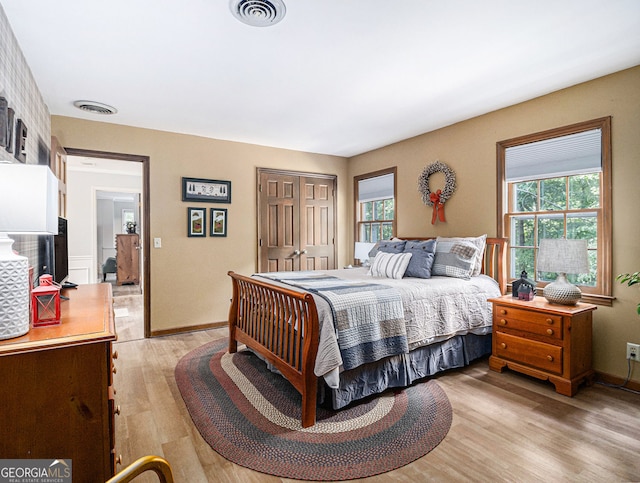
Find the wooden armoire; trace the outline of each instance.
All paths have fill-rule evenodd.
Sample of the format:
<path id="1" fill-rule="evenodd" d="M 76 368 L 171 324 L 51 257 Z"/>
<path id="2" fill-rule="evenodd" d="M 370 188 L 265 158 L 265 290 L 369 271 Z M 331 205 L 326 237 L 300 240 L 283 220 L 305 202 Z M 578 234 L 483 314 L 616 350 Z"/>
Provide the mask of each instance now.
<path id="1" fill-rule="evenodd" d="M 138 234 L 118 234 L 116 237 L 116 256 L 117 264 L 116 281 L 117 285 L 130 284 L 139 284 L 140 278 L 140 242 Z"/>

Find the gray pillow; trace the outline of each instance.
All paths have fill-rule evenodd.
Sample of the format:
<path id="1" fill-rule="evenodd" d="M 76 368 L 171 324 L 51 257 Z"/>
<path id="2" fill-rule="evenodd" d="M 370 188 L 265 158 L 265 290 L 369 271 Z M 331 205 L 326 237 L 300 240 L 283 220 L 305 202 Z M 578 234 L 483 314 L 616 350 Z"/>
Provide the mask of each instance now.
<path id="1" fill-rule="evenodd" d="M 374 247 L 370 250 L 369 255 L 370 258 L 374 258 L 379 251 L 387 253 L 403 253 L 405 245 L 405 240 L 381 240 L 376 243 Z"/>
<path id="2" fill-rule="evenodd" d="M 437 242 L 434 262 L 432 268 L 432 275 L 436 275 L 467 279 L 471 277 L 474 271 L 475 260 L 479 252 L 477 245 L 470 241 L 463 240 L 445 241 L 438 239 Z"/>
<path id="3" fill-rule="evenodd" d="M 410 261 L 404 276 L 406 277 L 425 278 L 431 278 L 432 266 L 434 261 L 436 248 L 436 239 L 423 241 L 407 241 L 404 248 L 404 252 L 413 254 Z"/>

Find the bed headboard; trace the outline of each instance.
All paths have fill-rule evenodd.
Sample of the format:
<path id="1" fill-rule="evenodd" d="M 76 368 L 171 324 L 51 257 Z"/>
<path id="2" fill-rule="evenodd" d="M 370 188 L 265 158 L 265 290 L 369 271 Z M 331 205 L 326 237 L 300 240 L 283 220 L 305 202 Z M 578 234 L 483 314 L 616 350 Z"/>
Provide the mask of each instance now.
<path id="1" fill-rule="evenodd" d="M 499 285 L 502 294 L 506 294 L 507 280 L 506 266 L 507 244 L 508 239 L 499 237 L 491 238 L 487 237 L 482 266 L 482 273 L 491 277 L 496 280 Z M 429 240 L 437 237 L 397 237 L 403 240 Z"/>

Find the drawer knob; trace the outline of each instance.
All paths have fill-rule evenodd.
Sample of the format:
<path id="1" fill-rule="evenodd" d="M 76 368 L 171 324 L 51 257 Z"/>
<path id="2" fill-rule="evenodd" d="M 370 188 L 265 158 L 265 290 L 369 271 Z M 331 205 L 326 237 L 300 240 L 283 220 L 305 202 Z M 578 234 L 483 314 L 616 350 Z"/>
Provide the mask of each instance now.
<path id="1" fill-rule="evenodd" d="M 117 372 L 117 368 L 114 366 L 113 365 L 112 372 L 114 374 L 118 373 Z"/>
<path id="2" fill-rule="evenodd" d="M 548 335 L 553 335 L 554 333 L 553 329 L 549 329 L 551 328 L 547 329 L 547 331 L 546 331 Z"/>
<path id="3" fill-rule="evenodd" d="M 553 325 L 554 322 L 553 319 L 547 318 L 546 320 L 547 324 L 552 325 Z"/>
<path id="4" fill-rule="evenodd" d="M 500 312 L 501 315 L 506 315 L 507 313 L 508 312 L 504 309 L 501 309 Z"/>
<path id="5" fill-rule="evenodd" d="M 121 409 L 120 405 L 116 405 L 114 409 L 114 414 L 116 415 L 120 415 L 121 411 Z"/>
<path id="6" fill-rule="evenodd" d="M 505 344 L 504 342 L 500 344 L 500 346 L 502 349 L 506 349 L 507 346 L 506 343 Z"/>
<path id="7" fill-rule="evenodd" d="M 121 465 L 122 463 L 122 455 L 120 454 L 116 457 L 115 462 L 117 465 Z"/>
<path id="8" fill-rule="evenodd" d="M 507 321 L 504 319 L 500 319 L 500 322 L 499 323 L 504 326 L 505 325 L 507 325 Z"/>
<path id="9" fill-rule="evenodd" d="M 118 352 L 117 350 L 113 352 L 112 355 L 112 359 L 118 359 Z"/>
<path id="10" fill-rule="evenodd" d="M 553 356 L 549 355 L 548 354 L 547 359 L 548 361 L 553 362 L 554 359 Z"/>

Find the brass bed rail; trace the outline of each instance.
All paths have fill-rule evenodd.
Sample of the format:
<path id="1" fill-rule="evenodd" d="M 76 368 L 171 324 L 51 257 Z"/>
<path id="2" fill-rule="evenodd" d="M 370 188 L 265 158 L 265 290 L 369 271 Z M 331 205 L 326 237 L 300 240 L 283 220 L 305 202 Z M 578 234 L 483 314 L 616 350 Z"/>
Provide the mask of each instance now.
<path id="1" fill-rule="evenodd" d="M 145 472 L 150 471 L 155 472 L 159 479 L 160 483 L 173 483 L 174 481 L 172 471 L 168 462 L 164 459 L 158 456 L 153 456 L 151 455 L 142 457 L 132 463 L 112 477 L 105 483 L 126 483 L 130 482 L 135 478 Z"/>

